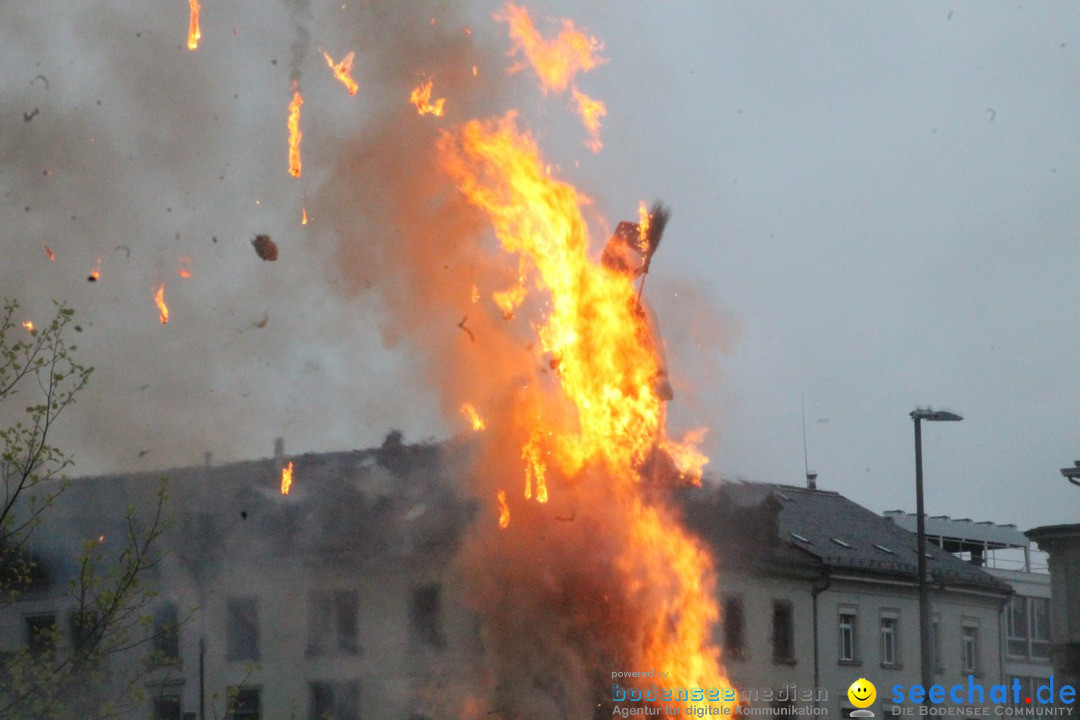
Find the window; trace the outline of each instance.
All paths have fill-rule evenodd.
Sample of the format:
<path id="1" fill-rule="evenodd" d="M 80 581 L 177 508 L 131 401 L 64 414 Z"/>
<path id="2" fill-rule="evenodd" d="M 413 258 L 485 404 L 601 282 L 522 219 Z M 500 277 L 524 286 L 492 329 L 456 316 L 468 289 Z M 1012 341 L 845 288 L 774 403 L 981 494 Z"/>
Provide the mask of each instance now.
<path id="1" fill-rule="evenodd" d="M 226 716 L 227 720 L 261 720 L 261 687 L 240 686 L 229 688 L 230 709 Z"/>
<path id="2" fill-rule="evenodd" d="M 309 720 L 358 720 L 359 692 L 359 684 L 356 680 L 347 682 L 314 682 L 310 684 L 310 709 Z"/>
<path id="3" fill-rule="evenodd" d="M 340 590 L 338 591 L 313 591 L 309 593 L 309 605 L 308 640 L 307 655 L 312 656 L 338 653 L 355 655 L 359 652 L 358 633 L 358 596 L 356 591 Z"/>
<path id="4" fill-rule="evenodd" d="M 838 660 L 842 663 L 857 663 L 857 613 L 854 607 L 842 606 L 839 611 L 838 626 Z"/>
<path id="5" fill-rule="evenodd" d="M 57 638 L 57 620 L 55 614 L 28 615 L 25 619 L 26 627 L 26 640 L 29 651 L 35 655 L 52 654 L 55 650 Z"/>
<path id="6" fill-rule="evenodd" d="M 154 660 L 164 662 L 176 661 L 180 660 L 179 643 L 178 613 L 176 605 L 172 603 L 167 603 L 155 609 L 154 618 L 154 633 L 152 641 L 152 648 L 154 655 Z"/>
<path id="7" fill-rule="evenodd" d="M 1035 660 L 1049 660 L 1049 599 L 1030 597 L 1016 595 L 1012 597 L 1006 611 L 1006 640 L 1007 653 L 1010 657 L 1027 658 Z"/>
<path id="8" fill-rule="evenodd" d="M 774 601 L 773 606 L 772 631 L 773 662 L 784 663 L 794 663 L 794 634 L 792 605 L 790 601 Z"/>
<path id="9" fill-rule="evenodd" d="M 227 605 L 226 639 L 228 660 L 248 660 L 257 661 L 259 657 L 259 632 L 258 601 L 254 598 L 229 598 Z"/>
<path id="10" fill-rule="evenodd" d="M 726 657 L 740 659 L 745 657 L 745 622 L 742 597 L 730 596 L 724 600 L 723 617 L 723 646 Z"/>
<path id="11" fill-rule="evenodd" d="M 170 694 L 157 696 L 153 700 L 153 716 L 154 720 L 181 720 L 181 701 L 179 695 Z"/>
<path id="12" fill-rule="evenodd" d="M 898 612 L 890 610 L 883 610 L 880 620 L 881 660 L 881 666 L 895 666 L 899 665 L 898 640 Z"/>
<path id="13" fill-rule="evenodd" d="M 978 657 L 979 653 L 978 642 L 978 628 L 970 625 L 964 625 L 962 633 L 962 670 L 966 673 L 976 673 L 979 669 Z"/>
<path id="14" fill-rule="evenodd" d="M 410 639 L 414 644 L 431 646 L 437 648 L 443 648 L 445 641 L 441 626 L 441 594 L 439 585 L 426 585 L 413 589 L 410 602 Z"/>
<path id="15" fill-rule="evenodd" d="M 100 631 L 98 627 L 98 614 L 88 611 L 74 611 L 69 618 L 72 649 L 78 654 L 84 657 L 91 652 Z"/>

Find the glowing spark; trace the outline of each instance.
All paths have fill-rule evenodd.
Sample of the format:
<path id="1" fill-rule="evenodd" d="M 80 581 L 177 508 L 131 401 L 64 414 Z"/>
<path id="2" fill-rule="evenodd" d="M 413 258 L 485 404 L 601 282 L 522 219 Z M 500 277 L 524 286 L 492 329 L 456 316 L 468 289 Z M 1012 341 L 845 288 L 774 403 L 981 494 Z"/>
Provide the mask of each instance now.
<path id="1" fill-rule="evenodd" d="M 289 136 L 289 173 L 298 179 L 301 175 L 301 168 L 300 145 L 302 134 L 299 127 L 300 117 L 300 110 L 303 103 L 303 99 L 294 81 L 293 88 L 294 94 L 289 106 L 288 122 Z"/>
<path id="2" fill-rule="evenodd" d="M 288 495 L 293 481 L 293 462 L 289 460 L 288 465 L 282 468 L 281 483 L 281 495 Z"/>
<path id="3" fill-rule="evenodd" d="M 167 324 L 169 316 L 169 311 L 164 299 L 164 284 L 161 284 L 158 288 L 155 294 L 155 301 L 160 313 L 160 320 L 162 324 Z"/>
<path id="4" fill-rule="evenodd" d="M 433 103 L 430 102 L 433 85 L 433 81 L 429 79 L 426 83 L 423 83 L 412 90 L 410 97 L 410 102 L 416 106 L 420 115 L 432 114 L 436 116 L 442 116 L 444 110 L 445 98 L 439 98 Z"/>
<path id="5" fill-rule="evenodd" d="M 510 510 L 507 503 L 505 490 L 498 490 L 497 495 L 499 513 L 498 522 L 500 529 L 504 529 L 509 526 L 510 518 Z"/>
<path id="6" fill-rule="evenodd" d="M 301 224 L 305 226 L 308 222 L 308 217 L 306 212 L 306 208 L 302 208 L 302 215 Z"/>
<path id="7" fill-rule="evenodd" d="M 32 333 L 35 331 L 35 327 L 33 321 L 26 321 L 22 323 L 23 327 Z"/>
<path id="8" fill-rule="evenodd" d="M 329 67 L 331 68 L 336 78 L 344 84 L 350 96 L 354 96 L 358 90 L 358 85 L 350 75 L 355 55 L 353 51 L 349 52 L 340 62 L 335 64 L 332 58 L 325 50 L 323 54 Z"/>
<path id="9" fill-rule="evenodd" d="M 469 420 L 474 431 L 480 432 L 486 428 L 486 424 L 482 418 L 478 414 L 474 406 L 470 403 L 465 403 L 461 408 L 461 413 Z"/>
<path id="10" fill-rule="evenodd" d="M 200 6 L 197 0 L 189 0 L 190 10 L 190 14 L 189 29 L 187 45 L 188 49 L 194 51 L 198 46 L 198 42 L 201 37 L 199 25 L 199 18 Z"/>
<path id="11" fill-rule="evenodd" d="M 43 247 L 50 261 L 55 261 L 55 253 L 51 250 L 47 244 L 43 244 Z"/>

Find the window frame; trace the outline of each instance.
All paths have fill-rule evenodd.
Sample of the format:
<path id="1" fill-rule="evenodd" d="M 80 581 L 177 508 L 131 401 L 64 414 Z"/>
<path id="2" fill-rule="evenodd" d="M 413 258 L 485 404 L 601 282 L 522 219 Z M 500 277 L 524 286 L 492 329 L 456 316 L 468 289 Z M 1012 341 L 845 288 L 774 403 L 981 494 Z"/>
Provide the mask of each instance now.
<path id="1" fill-rule="evenodd" d="M 858 631 L 858 607 L 849 605 L 841 605 L 838 609 L 837 627 L 838 631 L 838 664 L 859 664 L 860 659 L 859 654 Z M 845 654 L 845 630 L 847 630 L 849 645 L 849 653 Z M 846 624 L 845 619 L 850 619 Z"/>

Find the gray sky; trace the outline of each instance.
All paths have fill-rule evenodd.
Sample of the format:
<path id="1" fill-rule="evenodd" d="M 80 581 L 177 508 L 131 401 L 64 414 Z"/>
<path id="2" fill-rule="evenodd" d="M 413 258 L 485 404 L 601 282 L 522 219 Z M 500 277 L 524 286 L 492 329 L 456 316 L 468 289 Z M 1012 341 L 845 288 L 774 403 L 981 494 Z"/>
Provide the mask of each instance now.
<path id="1" fill-rule="evenodd" d="M 426 73 L 446 90 L 448 115 L 431 128 L 518 107 L 556 172 L 595 200 L 588 217 L 598 228 L 634 217 L 638 200 L 664 199 L 675 212 L 646 288 L 663 326 L 676 393 L 671 420 L 678 430 L 706 424 L 713 472 L 795 485 L 804 479 L 800 399 L 805 397 L 808 458 L 821 484 L 875 510 L 914 508 L 911 409 L 926 404 L 958 410 L 965 422 L 923 426 L 928 507 L 932 513 L 1029 526 L 1080 521 L 1080 492 L 1057 473 L 1080 456 L 1080 330 L 1080 6 L 1069 3 L 530 3 L 541 28 L 550 34 L 564 16 L 604 42 L 605 65 L 577 78 L 581 90 L 607 103 L 599 155 L 584 148 L 585 134 L 562 97 L 542 96 L 528 72 L 506 78 L 507 28 L 489 17 L 501 3 L 203 2 L 200 49 L 186 51 L 187 3 L 0 3 L 0 290 L 23 299 L 28 318 L 44 320 L 55 297 L 76 307 L 82 358 L 97 368 L 92 386 L 65 421 L 60 439 L 77 455 L 77 472 L 162 468 L 201 462 L 206 450 L 222 460 L 267 456 L 278 434 L 292 453 L 377 445 L 392 426 L 414 441 L 460 431 L 460 417 L 442 415 L 415 348 L 386 329 L 388 278 L 377 269 L 340 263 L 342 217 L 361 224 L 380 182 L 340 187 L 341 168 L 367 159 L 349 156 Z M 290 76 L 299 71 L 304 98 L 303 177 L 286 174 L 284 126 Z M 339 58 L 354 49 L 359 93 L 351 99 L 330 75 L 319 49 Z M 282 249 L 277 263 L 259 261 L 248 241 L 265 231 Z M 164 281 L 172 318 L 159 324 L 152 291 Z M 473 63 L 481 73 L 472 85 L 448 77 Z M 102 279 L 85 281 L 100 257 Z M 461 339 L 453 326 L 445 329 L 447 345 Z M 193 278 L 177 277 L 184 256 Z"/>

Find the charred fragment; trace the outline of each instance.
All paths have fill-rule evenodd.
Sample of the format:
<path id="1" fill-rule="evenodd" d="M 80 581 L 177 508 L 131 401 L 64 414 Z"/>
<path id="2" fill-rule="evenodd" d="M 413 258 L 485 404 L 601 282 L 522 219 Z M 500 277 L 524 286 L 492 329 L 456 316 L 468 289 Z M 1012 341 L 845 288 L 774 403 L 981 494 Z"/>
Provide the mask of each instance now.
<path id="1" fill-rule="evenodd" d="M 278 257 L 278 249 L 275 243 L 271 239 L 269 235 L 263 234 L 259 234 L 252 240 L 252 244 L 258 256 L 265 261 L 276 261 Z"/>

